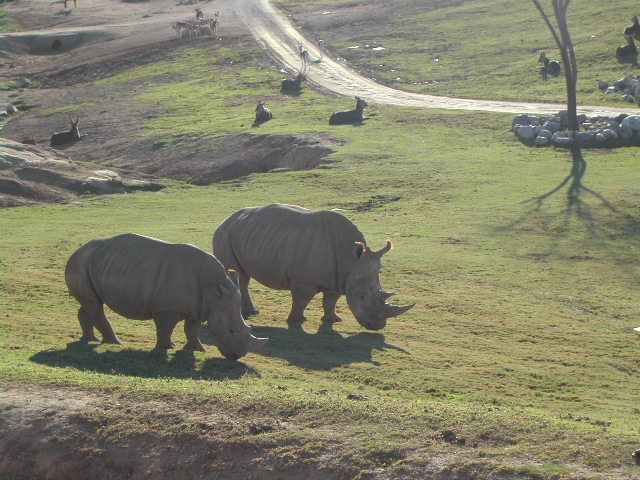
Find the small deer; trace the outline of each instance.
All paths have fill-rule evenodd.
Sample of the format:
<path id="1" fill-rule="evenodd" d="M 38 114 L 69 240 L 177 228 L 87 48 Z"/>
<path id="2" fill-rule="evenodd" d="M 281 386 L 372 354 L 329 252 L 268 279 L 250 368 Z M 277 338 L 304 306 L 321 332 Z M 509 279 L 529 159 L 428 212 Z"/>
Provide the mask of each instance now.
<path id="1" fill-rule="evenodd" d="M 204 19 L 204 15 L 202 9 L 198 8 L 197 8 L 194 10 L 196 18 L 196 22 L 197 22 Z"/>
<path id="2" fill-rule="evenodd" d="M 272 112 L 265 106 L 265 102 L 259 101 L 255 111 L 256 112 L 255 117 L 254 124 L 265 122 L 273 118 Z"/>
<path id="3" fill-rule="evenodd" d="M 354 110 L 342 111 L 333 113 L 330 118 L 329 123 L 331 125 L 348 124 L 361 122 L 364 118 L 364 111 L 368 104 L 367 104 L 365 100 L 357 96 L 356 97 L 356 106 Z"/>
<path id="4" fill-rule="evenodd" d="M 302 43 L 298 42 L 299 55 L 301 59 L 302 63 L 302 67 L 301 70 L 306 70 L 310 61 L 310 57 L 309 52 L 304 49 Z"/>
<path id="5" fill-rule="evenodd" d="M 218 25 L 218 19 L 216 18 L 214 19 L 210 19 L 209 22 L 209 26 L 211 29 L 213 36 L 216 33 Z"/>
<path id="6" fill-rule="evenodd" d="M 77 117 L 75 123 L 71 117 L 70 119 L 71 129 L 67 132 L 59 132 L 55 133 L 51 136 L 50 143 L 51 146 L 59 145 L 63 145 L 80 139 L 81 137 L 79 130 L 79 118 Z"/>
<path id="7" fill-rule="evenodd" d="M 173 25 L 172 24 L 172 28 L 176 33 L 179 38 L 180 37 L 183 30 L 187 28 L 188 24 L 187 22 L 182 21 L 178 21 L 178 22 Z"/>
<path id="8" fill-rule="evenodd" d="M 635 44 L 634 39 L 632 35 L 626 35 L 625 37 L 627 41 L 626 45 L 619 46 L 616 51 L 616 57 L 619 59 L 624 59 L 622 58 L 637 56 L 638 52 L 637 48 Z"/>
<path id="9" fill-rule="evenodd" d="M 284 91 L 300 91 L 302 87 L 302 81 L 306 81 L 306 77 L 303 73 L 299 73 L 294 79 L 282 79 L 281 90 Z"/>
<path id="10" fill-rule="evenodd" d="M 543 75 L 550 74 L 556 76 L 560 73 L 561 67 L 559 62 L 555 60 L 551 60 L 547 58 L 545 52 L 543 51 L 540 56 L 538 62 L 540 64 L 542 64 L 541 72 Z"/>

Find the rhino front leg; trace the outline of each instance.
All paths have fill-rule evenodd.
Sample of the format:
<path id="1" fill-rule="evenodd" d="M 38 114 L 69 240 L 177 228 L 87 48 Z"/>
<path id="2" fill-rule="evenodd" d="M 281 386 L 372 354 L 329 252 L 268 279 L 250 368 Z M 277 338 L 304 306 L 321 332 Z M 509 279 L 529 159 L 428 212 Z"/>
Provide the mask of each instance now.
<path id="1" fill-rule="evenodd" d="M 203 352 L 206 351 L 200 341 L 199 336 L 199 331 L 201 322 L 197 320 L 185 319 L 184 326 L 184 330 L 187 340 L 187 342 L 183 348 L 184 350 L 201 351 Z"/>
<path id="2" fill-rule="evenodd" d="M 171 340 L 172 333 L 177 323 L 181 320 L 181 316 L 179 314 L 168 312 L 160 312 L 162 313 L 155 314 L 153 318 L 156 325 L 157 337 L 156 349 L 168 349 L 175 348 L 175 344 Z"/>
<path id="3" fill-rule="evenodd" d="M 239 286 L 241 294 L 241 313 L 245 318 L 249 316 L 258 314 L 259 310 L 253 304 L 249 293 L 248 286 L 250 281 L 250 277 L 238 270 Z"/>
<path id="4" fill-rule="evenodd" d="M 304 311 L 317 292 L 315 288 L 305 285 L 293 287 L 291 290 L 292 300 L 292 307 L 288 318 L 287 323 L 290 328 L 300 326 L 306 321 L 306 317 L 304 315 Z"/>
<path id="5" fill-rule="evenodd" d="M 324 293 L 323 296 L 323 306 L 324 314 L 322 318 L 322 322 L 329 325 L 334 323 L 341 322 L 343 318 L 341 318 L 336 314 L 335 309 L 337 302 L 341 295 L 342 294 L 336 293 Z"/>

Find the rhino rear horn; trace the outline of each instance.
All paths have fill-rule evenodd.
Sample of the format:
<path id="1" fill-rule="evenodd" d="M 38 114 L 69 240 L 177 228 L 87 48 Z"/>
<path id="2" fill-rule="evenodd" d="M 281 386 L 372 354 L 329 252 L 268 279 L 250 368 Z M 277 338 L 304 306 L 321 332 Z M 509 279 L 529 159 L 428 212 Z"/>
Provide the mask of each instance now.
<path id="1" fill-rule="evenodd" d="M 406 312 L 412 308 L 416 304 L 401 306 L 386 304 L 385 307 L 385 318 L 389 318 L 398 316 Z"/>
<path id="2" fill-rule="evenodd" d="M 268 341 L 270 339 L 266 338 L 259 338 L 252 335 L 250 335 L 248 351 L 252 352 L 263 347 Z"/>

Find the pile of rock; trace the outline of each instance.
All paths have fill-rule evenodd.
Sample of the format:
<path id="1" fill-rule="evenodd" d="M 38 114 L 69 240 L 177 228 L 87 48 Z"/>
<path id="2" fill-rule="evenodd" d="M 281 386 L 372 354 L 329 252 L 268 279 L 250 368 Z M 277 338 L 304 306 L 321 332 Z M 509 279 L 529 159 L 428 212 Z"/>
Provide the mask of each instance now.
<path id="1" fill-rule="evenodd" d="M 621 94 L 623 100 L 640 106 L 640 78 L 637 76 L 629 74 L 622 78 L 614 81 L 610 83 L 602 80 L 598 80 L 598 86 L 601 91 L 606 94 L 613 93 Z"/>
<path id="2" fill-rule="evenodd" d="M 621 114 L 616 117 L 600 116 L 589 117 L 584 114 L 578 115 L 579 131 L 570 137 L 567 131 L 567 114 L 566 110 L 550 116 L 517 115 L 512 122 L 512 130 L 520 141 L 526 145 L 536 147 L 553 146 L 567 148 L 575 147 L 590 148 L 598 147 L 613 148 L 624 146 L 640 146 L 640 115 L 631 115 Z"/>

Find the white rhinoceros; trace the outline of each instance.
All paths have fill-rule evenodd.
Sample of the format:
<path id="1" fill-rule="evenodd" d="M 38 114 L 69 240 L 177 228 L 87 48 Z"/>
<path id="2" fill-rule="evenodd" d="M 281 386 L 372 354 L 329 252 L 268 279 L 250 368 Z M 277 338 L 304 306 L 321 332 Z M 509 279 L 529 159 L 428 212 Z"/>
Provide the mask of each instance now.
<path id="1" fill-rule="evenodd" d="M 296 327 L 305 321 L 304 312 L 312 298 L 319 292 L 323 292 L 324 323 L 331 324 L 341 320 L 334 310 L 340 295 L 346 295 L 348 305 L 358 322 L 367 329 L 378 330 L 385 326 L 387 318 L 401 315 L 414 305 L 402 306 L 389 305 L 385 300 L 393 294 L 382 291 L 379 278 L 382 255 L 391 250 L 391 241 L 379 251 L 372 251 L 366 244 L 364 236 L 352 222 L 343 215 L 334 211 L 313 211 L 297 206 L 281 204 L 245 208 L 234 213 L 220 225 L 213 237 L 213 247 L 215 254 L 225 266 L 238 271 L 242 298 L 242 311 L 245 316 L 258 313 L 247 290 L 251 277 L 269 288 L 292 291 L 292 307 L 286 323 Z"/>
<path id="2" fill-rule="evenodd" d="M 102 334 L 104 343 L 120 343 L 104 313 L 104 304 L 123 317 L 134 319 L 154 319 L 157 329 L 157 348 L 163 349 L 172 348 L 171 334 L 176 324 L 184 318 L 187 341 L 185 349 L 205 351 L 198 336 L 200 324 L 206 320 L 215 343 L 222 355 L 228 358 L 237 359 L 265 343 L 267 339 L 260 339 L 251 335 L 251 328 L 245 323 L 240 310 L 241 305 L 236 272 L 227 273 L 221 263 L 212 255 L 191 245 L 169 243 L 136 234 L 124 234 L 109 238 L 92 240 L 77 250 L 66 263 L 65 276 L 70 295 L 76 298 L 81 306 L 77 315 L 83 332 L 81 341 L 96 341 L 94 326 Z"/>

